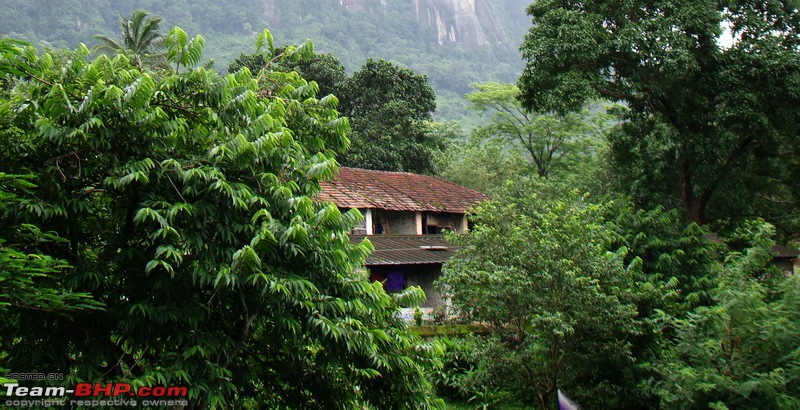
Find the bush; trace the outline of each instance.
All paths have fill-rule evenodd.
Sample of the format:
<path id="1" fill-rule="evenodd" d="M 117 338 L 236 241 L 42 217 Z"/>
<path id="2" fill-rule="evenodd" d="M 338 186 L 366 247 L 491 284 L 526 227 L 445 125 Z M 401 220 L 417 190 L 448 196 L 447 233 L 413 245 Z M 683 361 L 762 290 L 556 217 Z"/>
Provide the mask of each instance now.
<path id="1" fill-rule="evenodd" d="M 476 336 L 466 336 L 464 337 L 442 338 L 438 339 L 445 347 L 445 354 L 442 360 L 443 366 L 431 374 L 431 380 L 438 395 L 442 397 L 450 399 L 463 400 L 468 399 L 473 396 L 475 392 L 471 389 L 467 387 L 467 380 L 476 367 L 475 352 L 477 348 Z"/>

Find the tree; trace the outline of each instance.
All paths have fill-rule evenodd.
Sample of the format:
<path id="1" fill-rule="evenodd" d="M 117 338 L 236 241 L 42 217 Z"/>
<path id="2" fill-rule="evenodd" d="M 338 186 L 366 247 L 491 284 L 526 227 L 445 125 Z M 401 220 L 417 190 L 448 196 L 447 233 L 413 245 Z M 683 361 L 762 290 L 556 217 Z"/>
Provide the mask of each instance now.
<path id="1" fill-rule="evenodd" d="M 387 61 L 368 59 L 364 66 L 346 81 L 340 90 L 341 113 L 351 120 L 353 131 L 351 135 L 352 147 L 341 159 L 343 165 L 381 170 L 402 171 L 430 174 L 434 172 L 434 153 L 441 148 L 439 140 L 429 138 L 426 122 L 431 120 L 435 105 L 435 95 L 425 76 L 416 74 L 410 69 L 402 68 Z"/>
<path id="2" fill-rule="evenodd" d="M 800 380 L 797 341 L 800 336 L 800 284 L 797 277 L 784 277 L 771 264 L 773 240 L 774 228 L 764 222 L 751 222 L 739 234 L 747 238 L 748 245 L 741 252 L 729 251 L 726 260 L 716 266 L 716 278 L 718 285 L 712 292 L 713 304 L 696 308 L 685 317 L 673 319 L 675 341 L 666 346 L 659 361 L 654 364 L 655 375 L 648 384 L 661 401 L 661 407 L 667 409 L 703 409 L 754 408 L 791 409 L 800 406 Z"/>
<path id="3" fill-rule="evenodd" d="M 501 190 L 507 181 L 524 178 L 528 173 L 528 163 L 521 153 L 515 150 L 508 150 L 506 142 L 493 136 L 483 137 L 473 134 L 466 138 L 451 138 L 447 140 L 446 148 L 437 158 L 437 175 L 459 184 L 490 195 Z"/>
<path id="4" fill-rule="evenodd" d="M 784 156 L 796 156 L 800 100 L 800 49 L 800 19 L 795 2 L 746 3 L 727 1 L 676 2 L 556 1 L 536 1 L 527 8 L 533 23 L 521 47 L 527 64 L 519 82 L 524 107 L 534 110 L 564 113 L 581 109 L 585 101 L 599 97 L 628 104 L 630 117 L 611 142 L 619 157 L 632 159 L 619 164 L 618 168 L 650 193 L 633 192 L 643 197 L 663 195 L 680 203 L 691 220 L 702 224 L 721 217 L 736 217 L 747 213 L 749 201 L 730 201 L 763 192 L 770 179 L 784 176 L 778 170 L 789 162 Z M 723 34 L 728 28 L 732 37 Z"/>
<path id="5" fill-rule="evenodd" d="M 643 388 L 652 377 L 653 366 L 661 361 L 664 350 L 670 344 L 675 333 L 674 320 L 684 318 L 695 308 L 713 305 L 712 293 L 717 284 L 719 259 L 723 257 L 722 247 L 706 238 L 706 230 L 694 223 L 686 224 L 677 209 L 666 210 L 662 207 L 651 209 L 637 209 L 630 198 L 618 195 L 605 204 L 604 218 L 613 235 L 608 249 L 628 249 L 623 261 L 626 266 L 632 264 L 640 264 L 634 279 L 637 287 L 651 290 L 641 293 L 635 301 L 640 328 L 638 332 L 624 341 L 629 344 L 634 360 L 632 365 L 611 373 L 620 389 L 614 391 L 616 399 L 612 408 L 625 409 L 658 408 L 659 398 L 651 389 Z M 600 368 L 615 368 L 615 363 L 600 364 Z"/>
<path id="6" fill-rule="evenodd" d="M 418 75 L 408 68 L 404 68 L 385 60 L 368 59 L 366 63 L 349 79 L 343 88 L 341 107 L 342 114 L 351 117 L 360 118 L 367 117 L 374 112 L 393 102 L 403 102 L 409 106 L 410 118 L 416 120 L 430 120 L 435 109 L 435 95 L 427 80 L 426 75 Z"/>
<path id="7" fill-rule="evenodd" d="M 294 73 L 241 71 L 223 76 L 204 68 L 192 68 L 200 61 L 203 41 L 175 27 L 165 39 L 169 62 L 186 70 L 148 73 L 123 56 L 90 58 L 86 46 L 69 53 L 39 55 L 34 47 L 0 39 L 0 75 L 10 86 L 0 89 L 0 140 L 6 148 L 0 155 L 0 176 L 21 170 L 30 174 L 7 183 L 1 177 L 0 251 L 0 357 L 10 369 L 66 373 L 68 382 L 128 382 L 137 387 L 158 385 L 187 386 L 189 403 L 198 408 L 326 408 L 359 407 L 425 408 L 435 405 L 422 369 L 436 363 L 436 344 L 422 342 L 397 319 L 398 305 L 423 297 L 418 289 L 391 296 L 354 272 L 371 250 L 369 243 L 351 244 L 346 234 L 360 216 L 314 200 L 321 182 L 336 173 L 336 152 L 347 147 L 348 120 L 339 117 L 334 97 L 316 98 L 316 88 Z M 74 311 L 40 309 L 54 299 L 50 289 L 62 289 Z M 257 40 L 257 50 L 271 60 L 276 47 L 266 30 Z M 46 287 L 6 287 L 10 260 L 12 283 L 38 279 Z M 313 51 L 309 44 L 294 48 L 290 58 L 308 57 Z M 19 298 L 12 292 L 21 293 L 30 303 L 5 303 Z M 34 255 L 30 263 L 18 255 Z"/>
<path id="8" fill-rule="evenodd" d="M 18 241 L 14 244 L 7 244 L 5 240 L 0 238 L 0 284 L 3 290 L 0 294 L 0 309 L 4 314 L 4 321 L 11 323 L 18 322 L 25 316 L 20 312 L 42 311 L 52 315 L 67 318 L 79 311 L 102 308 L 102 304 L 92 298 L 89 292 L 74 292 L 59 279 L 72 268 L 67 261 L 32 252 L 37 247 L 66 241 L 52 233 L 41 232 L 36 226 L 26 224 L 17 226 L 13 235 Z M 21 194 L 36 188 L 30 181 L 31 175 L 11 175 L 0 172 L 0 209 L 7 210 L 13 209 L 26 201 L 18 196 L 17 192 Z M 28 201 L 27 206 L 37 206 Z"/>
<path id="9" fill-rule="evenodd" d="M 494 333 L 479 353 L 478 369 L 472 375 L 478 382 L 508 392 L 520 402 L 537 400 L 542 409 L 548 409 L 558 388 L 567 389 L 580 403 L 593 408 L 613 408 L 618 374 L 624 368 L 632 365 L 632 354 L 628 340 L 639 328 L 635 302 L 639 290 L 634 280 L 639 263 L 624 264 L 625 248 L 609 251 L 613 231 L 602 220 L 603 206 L 590 203 L 577 192 L 549 194 L 550 189 L 540 181 L 532 184 L 510 184 L 492 200 L 478 205 L 473 214 L 474 228 L 468 234 L 449 238 L 459 246 L 458 256 L 446 263 L 440 285 L 449 297 L 458 317 L 491 325 Z"/>
<path id="10" fill-rule="evenodd" d="M 604 116 L 584 110 L 578 114 L 557 115 L 553 114 L 536 114 L 522 107 L 518 99 L 520 90 L 514 85 L 490 82 L 473 85 L 477 91 L 467 94 L 466 98 L 472 103 L 472 109 L 480 114 L 489 113 L 488 124 L 478 128 L 475 132 L 484 136 L 493 135 L 505 140 L 509 146 L 526 151 L 534 165 L 536 173 L 541 177 L 547 177 L 552 170 L 568 160 L 561 160 L 566 155 L 578 156 L 590 154 L 590 148 L 599 144 L 604 128 L 609 128 L 603 123 L 608 123 Z"/>
<path id="11" fill-rule="evenodd" d="M 164 39 L 159 30 L 159 26 L 162 20 L 160 17 L 155 17 L 143 10 L 137 10 L 132 13 L 130 20 L 118 14 L 119 26 L 121 33 L 121 39 L 117 40 L 103 35 L 96 35 L 95 39 L 102 42 L 91 50 L 95 53 L 100 53 L 112 55 L 123 54 L 131 58 L 134 66 L 139 67 L 145 64 L 157 67 L 164 67 L 166 63 L 164 48 Z"/>
<path id="12" fill-rule="evenodd" d="M 346 78 L 345 70 L 340 61 L 330 54 L 316 54 L 308 61 L 303 60 L 287 59 L 269 62 L 265 60 L 263 54 L 253 53 L 255 54 L 242 54 L 228 66 L 228 72 L 235 72 L 246 66 L 252 72 L 258 72 L 266 67 L 272 70 L 287 72 L 296 71 L 303 79 L 316 82 L 319 88 L 318 95 L 323 96 L 331 94 L 338 94 L 337 90 Z M 278 48 L 275 53 L 280 56 L 286 48 Z"/>

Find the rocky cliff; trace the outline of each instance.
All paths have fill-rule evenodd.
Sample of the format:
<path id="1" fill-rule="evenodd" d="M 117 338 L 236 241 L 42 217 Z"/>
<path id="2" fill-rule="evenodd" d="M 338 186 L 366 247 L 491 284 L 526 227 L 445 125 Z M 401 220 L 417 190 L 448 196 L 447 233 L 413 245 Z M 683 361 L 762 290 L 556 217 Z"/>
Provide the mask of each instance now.
<path id="1" fill-rule="evenodd" d="M 432 29 L 435 35 L 430 41 L 442 46 L 456 46 L 466 48 L 473 48 L 490 45 L 510 45 L 515 48 L 521 41 L 522 34 L 529 24 L 525 11 L 528 0 L 333 0 L 256 0 L 257 8 L 260 14 L 272 23 L 281 26 L 286 22 L 284 17 L 287 11 L 294 10 L 297 14 L 313 17 L 337 2 L 339 10 L 350 12 L 350 16 L 340 16 L 351 24 L 359 21 L 359 15 L 392 15 L 394 20 L 385 22 L 378 28 L 391 31 L 410 22 L 414 24 Z M 329 15 L 328 19 L 335 20 L 337 16 Z M 327 24 L 338 24 L 329 20 Z M 307 22 L 307 18 L 302 18 L 303 22 Z"/>
<path id="2" fill-rule="evenodd" d="M 455 44 L 468 46 L 475 45 L 500 44 L 508 41 L 508 36 L 500 25 L 488 0 L 412 0 L 413 12 L 418 23 L 426 24 L 436 28 L 438 45 Z"/>
<path id="3" fill-rule="evenodd" d="M 389 8 L 404 9 L 406 13 L 411 13 L 417 24 L 428 26 L 435 30 L 437 44 L 442 46 L 455 45 L 467 47 L 514 43 L 519 44 L 519 32 L 528 25 L 524 10 L 528 0 L 357 0 L 338 0 L 339 5 L 346 10 L 356 13 L 363 12 L 382 12 Z M 275 17 L 280 14 L 280 7 L 275 4 L 282 0 L 260 0 L 266 4 L 272 3 L 269 16 Z"/>
<path id="4" fill-rule="evenodd" d="M 223 69 L 240 54 L 254 52 L 254 36 L 265 28 L 271 30 L 278 45 L 297 44 L 308 39 L 313 41 L 318 51 L 333 54 L 351 72 L 357 70 L 369 58 L 385 58 L 427 75 L 438 93 L 453 103 L 451 116 L 445 103 L 439 104 L 441 114 L 447 118 L 456 118 L 466 111 L 467 103 L 456 100 L 472 90 L 472 83 L 490 81 L 515 82 L 522 68 L 518 47 L 531 22 L 524 9 L 532 0 L 149 0 L 0 0 L 0 35 L 26 40 L 42 48 L 73 48 L 82 42 L 91 47 L 98 43 L 92 36 L 99 34 L 115 37 L 119 35 L 118 14 L 129 16 L 135 9 L 142 8 L 163 19 L 161 29 L 166 31 L 173 26 L 180 26 L 191 35 L 202 34 L 208 40 L 204 56 L 217 62 L 216 68 Z"/>

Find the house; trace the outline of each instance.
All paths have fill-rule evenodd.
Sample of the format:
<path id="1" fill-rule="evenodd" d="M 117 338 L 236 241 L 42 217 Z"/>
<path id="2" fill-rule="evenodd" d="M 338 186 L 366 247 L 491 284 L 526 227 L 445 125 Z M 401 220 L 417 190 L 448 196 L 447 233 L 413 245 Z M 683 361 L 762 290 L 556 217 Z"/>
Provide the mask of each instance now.
<path id="1" fill-rule="evenodd" d="M 784 245 L 774 244 L 771 249 L 773 256 L 772 262 L 784 275 L 788 276 L 800 273 L 800 250 Z M 713 242 L 720 243 L 722 240 L 717 233 L 706 233 L 706 238 Z"/>
<path id="2" fill-rule="evenodd" d="M 440 178 L 404 172 L 380 171 L 342 167 L 334 181 L 322 183 L 322 191 L 317 199 L 331 202 L 344 210 L 356 208 L 365 216 L 363 222 L 352 231 L 351 240 L 358 243 L 368 237 L 375 249 L 365 263 L 370 272 L 371 279 L 382 281 L 387 291 L 398 291 L 410 286 L 420 286 L 428 297 L 422 306 L 428 313 L 441 305 L 442 301 L 432 284 L 440 276 L 443 263 L 455 254 L 455 249 L 445 241 L 442 233 L 448 231 L 463 233 L 467 231 L 469 226 L 466 214 L 470 208 L 489 197 L 479 192 Z"/>
<path id="3" fill-rule="evenodd" d="M 791 247 L 780 245 L 774 245 L 772 249 L 774 254 L 773 263 L 787 276 L 800 273 L 800 251 Z"/>

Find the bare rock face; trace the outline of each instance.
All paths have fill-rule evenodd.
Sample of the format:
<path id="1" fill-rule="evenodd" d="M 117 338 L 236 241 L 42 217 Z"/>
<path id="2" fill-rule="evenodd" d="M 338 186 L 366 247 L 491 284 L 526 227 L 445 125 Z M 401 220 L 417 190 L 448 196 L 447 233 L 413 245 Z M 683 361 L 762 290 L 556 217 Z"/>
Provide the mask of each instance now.
<path id="1" fill-rule="evenodd" d="M 438 45 L 448 47 L 472 48 L 489 45 L 508 44 L 510 36 L 512 42 L 516 42 L 519 33 L 515 33 L 517 15 L 522 17 L 526 25 L 524 7 L 530 0 L 327 0 L 349 11 L 355 17 L 362 13 L 382 13 L 387 6 L 396 10 L 399 7 L 419 24 L 434 28 Z M 258 12 L 269 19 L 270 23 L 280 26 L 284 19 L 284 9 L 301 9 L 318 0 L 255 0 Z M 308 14 L 313 15 L 314 11 L 310 9 L 303 9 L 303 15 Z M 357 18 L 351 22 L 358 25 Z M 514 27 L 507 26 L 510 22 Z"/>
<path id="2" fill-rule="evenodd" d="M 411 0 L 412 11 L 418 23 L 436 28 L 438 44 L 443 46 L 454 45 L 465 47 L 504 43 L 508 41 L 508 37 L 495 14 L 491 4 L 491 0 Z M 351 11 L 357 12 L 365 9 L 365 0 L 339 0 L 340 5 Z M 386 5 L 387 0 L 380 0 L 380 5 Z"/>
<path id="3" fill-rule="evenodd" d="M 349 11 L 358 12 L 363 11 L 365 6 L 365 0 L 339 0 L 340 5 L 344 7 Z"/>
<path id="4" fill-rule="evenodd" d="M 412 0 L 412 6 L 417 21 L 422 24 L 427 24 L 436 28 L 438 37 L 438 45 L 444 45 L 455 44 L 463 46 L 473 46 L 502 43 L 507 41 L 506 36 L 501 26 L 498 24 L 488 0 Z"/>

